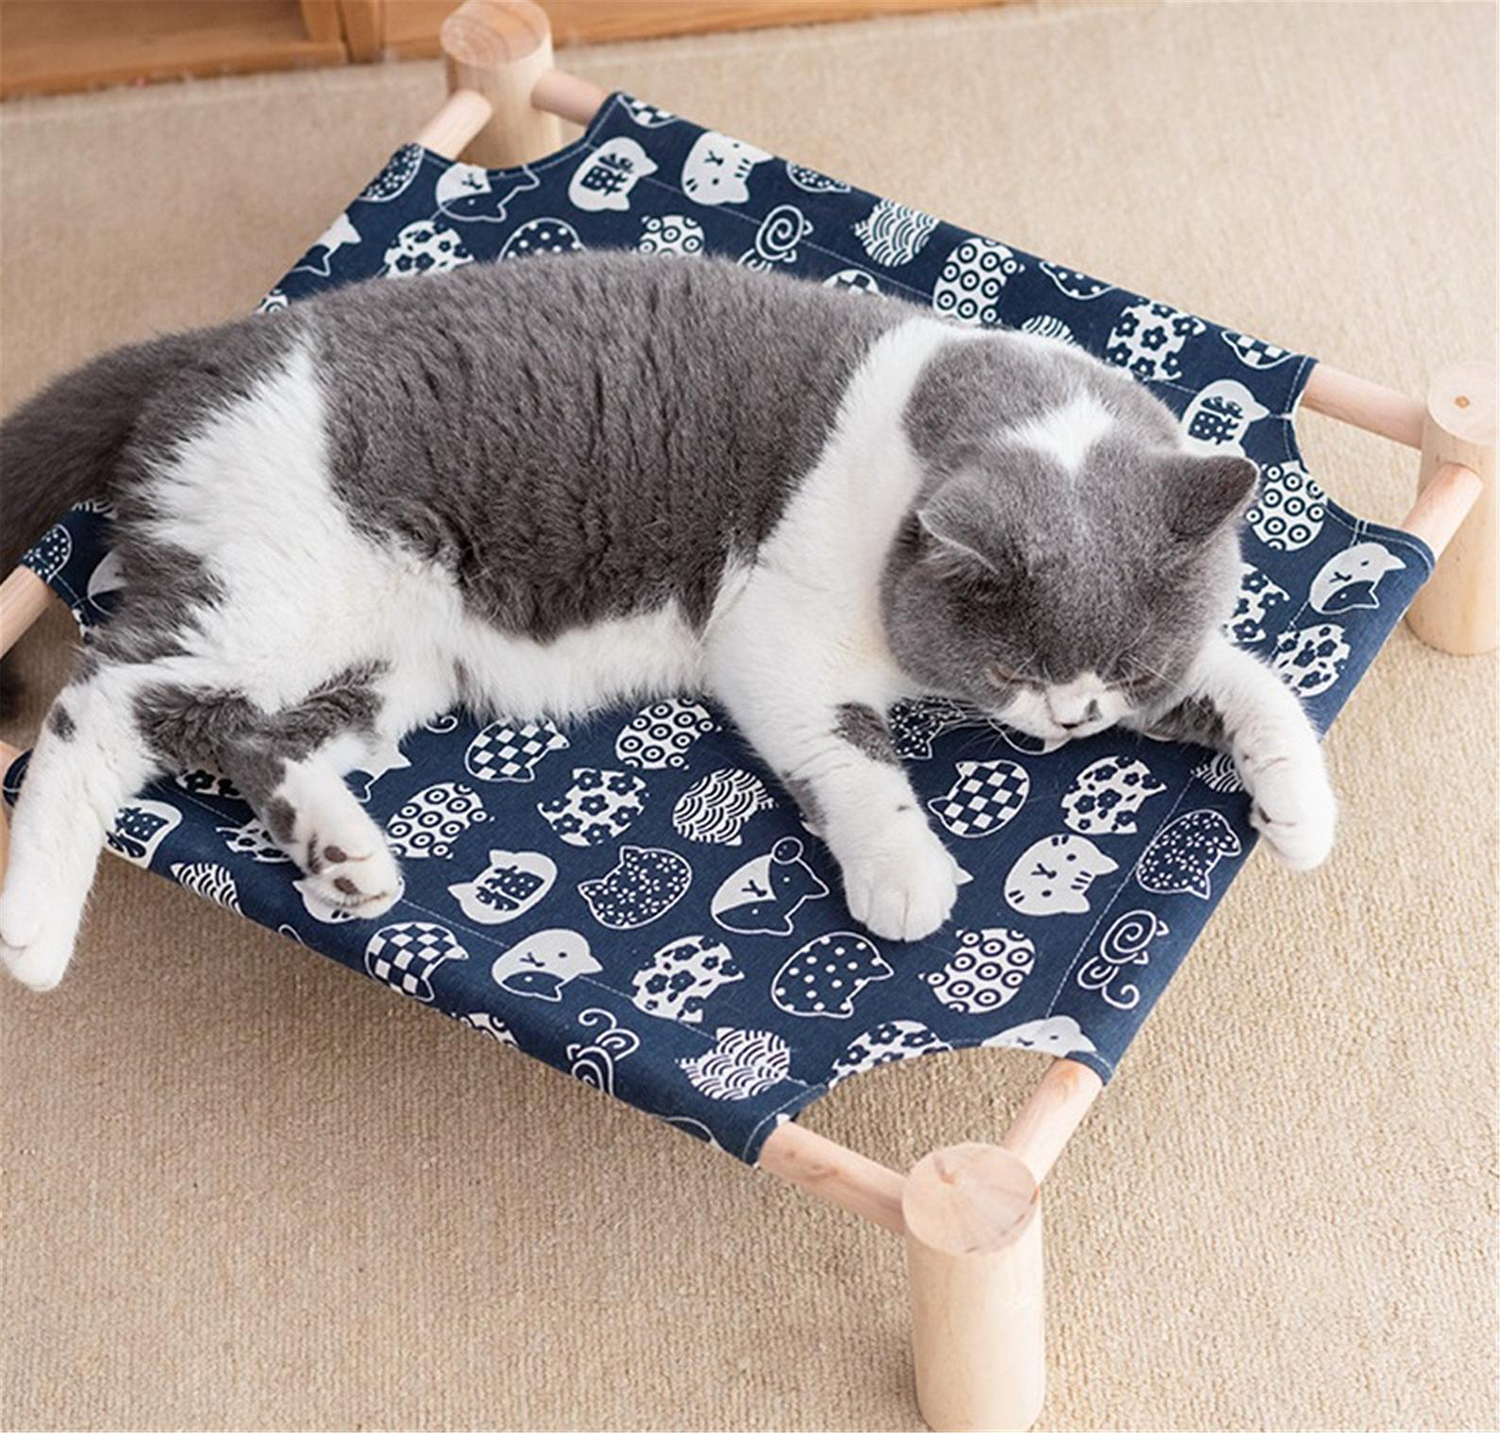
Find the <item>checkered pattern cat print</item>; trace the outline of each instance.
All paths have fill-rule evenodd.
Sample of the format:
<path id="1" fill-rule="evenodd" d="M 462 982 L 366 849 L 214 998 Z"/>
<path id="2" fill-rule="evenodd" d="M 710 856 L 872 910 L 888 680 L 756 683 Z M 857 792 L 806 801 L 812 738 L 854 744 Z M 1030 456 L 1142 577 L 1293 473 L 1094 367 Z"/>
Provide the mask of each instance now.
<path id="1" fill-rule="evenodd" d="M 320 906 L 229 783 L 213 772 L 185 772 L 156 783 L 121 811 L 109 843 L 117 853 L 752 1162 L 767 1134 L 835 1082 L 890 1061 L 967 1046 L 999 1045 L 1073 1057 L 1108 1077 L 1254 843 L 1243 791 L 1225 758 L 1116 731 L 1053 749 L 938 698 L 903 702 L 891 713 L 892 734 L 920 797 L 969 880 L 950 925 L 928 940 L 902 946 L 862 932 L 842 904 L 837 870 L 791 800 L 709 701 L 686 694 L 564 726 L 448 712 L 347 777 L 404 865 L 406 892 L 386 916 L 361 922 Z M 1199 449 L 1244 453 L 1260 466 L 1261 485 L 1244 534 L 1241 597 L 1228 634 L 1271 664 L 1326 728 L 1429 570 L 1430 553 L 1410 536 L 1361 522 L 1327 499 L 1300 459 L 1290 418 L 1311 360 L 865 191 L 623 95 L 613 95 L 579 141 L 532 165 L 494 172 L 403 147 L 261 304 L 266 315 L 328 286 L 379 275 L 402 284 L 469 263 L 514 263 L 612 245 L 682 264 L 708 253 L 837 288 L 852 305 L 883 292 L 967 326 L 1005 325 L 1079 345 L 1130 373 L 1170 405 Z M 108 556 L 111 514 L 95 503 L 69 513 L 27 559 L 71 607 L 85 634 L 107 619 L 120 578 Z M 1256 1019 L 1255 1011 L 1218 1010 L 1207 1022 Z"/>

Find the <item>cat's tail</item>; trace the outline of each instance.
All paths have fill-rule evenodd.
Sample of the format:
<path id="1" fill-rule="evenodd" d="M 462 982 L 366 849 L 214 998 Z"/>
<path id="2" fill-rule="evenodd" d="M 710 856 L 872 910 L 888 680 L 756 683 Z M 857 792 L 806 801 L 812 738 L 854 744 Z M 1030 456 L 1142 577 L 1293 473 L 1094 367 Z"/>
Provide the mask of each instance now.
<path id="1" fill-rule="evenodd" d="M 55 521 L 77 502 L 92 498 L 108 499 L 115 492 L 120 457 L 131 435 L 139 412 L 159 387 L 200 353 L 206 334 L 199 332 L 166 336 L 113 350 L 58 379 L 22 405 L 0 425 L 0 579 Z"/>

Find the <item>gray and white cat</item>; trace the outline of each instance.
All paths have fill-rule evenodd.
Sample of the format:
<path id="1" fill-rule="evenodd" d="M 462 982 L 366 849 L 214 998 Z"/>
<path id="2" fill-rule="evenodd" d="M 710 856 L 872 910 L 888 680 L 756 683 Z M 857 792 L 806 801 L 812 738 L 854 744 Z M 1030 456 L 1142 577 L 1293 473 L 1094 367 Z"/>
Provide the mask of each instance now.
<path id="1" fill-rule="evenodd" d="M 0 900 L 0 956 L 22 982 L 42 990 L 62 978 L 112 812 L 157 772 L 208 765 L 229 775 L 322 900 L 370 918 L 394 903 L 402 878 L 382 835 L 341 778 L 427 718 L 461 701 L 483 715 L 559 718 L 664 693 L 703 690 L 717 699 L 796 798 L 840 865 L 851 914 L 882 938 L 926 937 L 949 916 L 961 874 L 922 815 L 882 717 L 899 696 L 941 692 L 1037 737 L 1062 741 L 1119 724 L 1209 741 L 1230 751 L 1255 803 L 1254 823 L 1291 866 L 1313 866 L 1330 850 L 1335 812 L 1317 741 L 1296 699 L 1269 670 L 1218 634 L 1237 591 L 1237 524 L 1256 483 L 1249 461 L 1188 453 L 1173 415 L 1131 379 L 1067 345 L 1018 334 L 961 330 L 912 307 L 721 264 L 599 254 L 468 269 L 414 283 L 353 285 L 265 318 L 123 348 L 58 381 L 0 428 L 5 510 L 4 568 L 71 501 L 107 494 L 118 506 L 124 601 L 48 714 L 15 815 L 9 873 Z"/>

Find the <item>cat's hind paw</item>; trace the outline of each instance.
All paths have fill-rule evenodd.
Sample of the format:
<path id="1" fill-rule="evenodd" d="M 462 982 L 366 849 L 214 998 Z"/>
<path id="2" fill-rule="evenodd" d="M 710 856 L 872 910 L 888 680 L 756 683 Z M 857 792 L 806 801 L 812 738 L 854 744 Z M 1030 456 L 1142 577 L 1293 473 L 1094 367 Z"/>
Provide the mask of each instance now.
<path id="1" fill-rule="evenodd" d="M 351 850 L 332 842 L 321 845 L 310 843 L 309 861 L 317 870 L 309 871 L 307 885 L 309 892 L 327 905 L 359 919 L 370 919 L 385 913 L 397 902 L 403 890 L 403 882 L 397 862 L 382 839 L 377 839 L 365 850 Z"/>
<path id="2" fill-rule="evenodd" d="M 0 896 L 0 962 L 15 979 L 32 990 L 40 992 L 51 990 L 59 984 L 72 956 L 77 933 L 77 921 L 50 918 L 42 904 L 26 900 L 20 890 Z"/>

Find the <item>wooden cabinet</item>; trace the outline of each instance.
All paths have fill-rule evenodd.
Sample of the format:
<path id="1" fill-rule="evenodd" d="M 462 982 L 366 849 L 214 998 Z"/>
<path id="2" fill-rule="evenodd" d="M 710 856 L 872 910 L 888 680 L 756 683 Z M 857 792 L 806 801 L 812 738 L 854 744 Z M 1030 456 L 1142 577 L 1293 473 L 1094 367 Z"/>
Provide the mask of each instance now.
<path id="1" fill-rule="evenodd" d="M 289 68 L 436 56 L 439 25 L 459 0 L 0 0 L 0 98 L 81 90 L 104 86 Z M 880 15 L 970 7 L 996 0 L 540 0 L 550 17 L 555 46 L 724 30 L 866 18 Z"/>

